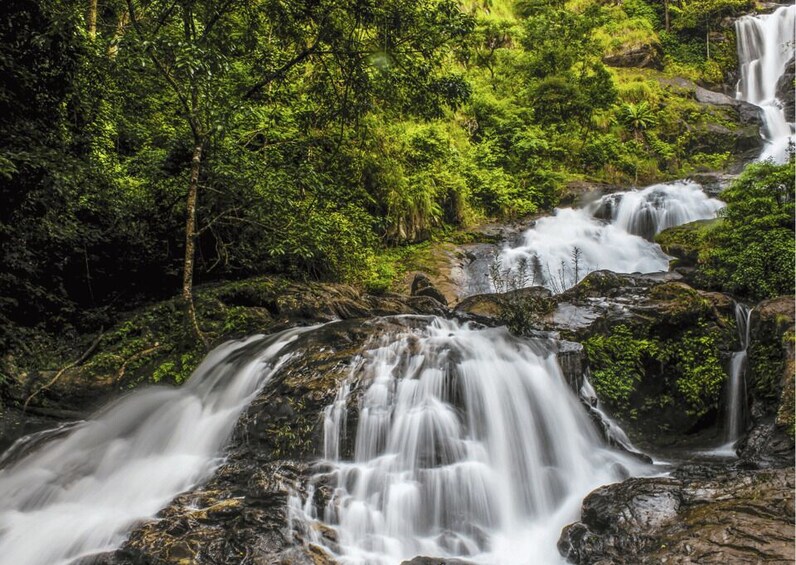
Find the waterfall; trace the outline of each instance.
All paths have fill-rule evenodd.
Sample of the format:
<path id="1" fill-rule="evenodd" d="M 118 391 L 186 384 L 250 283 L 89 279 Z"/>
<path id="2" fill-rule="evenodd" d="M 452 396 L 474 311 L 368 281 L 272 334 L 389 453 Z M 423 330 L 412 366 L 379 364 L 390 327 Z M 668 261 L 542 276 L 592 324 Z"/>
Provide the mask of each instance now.
<path id="1" fill-rule="evenodd" d="M 504 248 L 498 257 L 500 267 L 508 272 L 527 271 L 527 285 L 543 285 L 558 293 L 573 286 L 589 272 L 604 269 L 622 273 L 666 271 L 669 258 L 652 240 L 656 234 L 665 229 L 697 220 L 713 218 L 723 205 L 720 201 L 707 197 L 697 183 L 683 182 L 653 185 L 644 189 L 610 194 L 585 207 L 557 209 L 553 216 L 542 218 L 523 234 L 523 239 L 517 246 Z M 574 268 L 576 249 L 578 265 Z"/>
<path id="2" fill-rule="evenodd" d="M 60 565 L 115 549 L 125 540 L 129 529 L 140 520 L 153 516 L 179 493 L 208 478 L 220 463 L 220 456 L 243 409 L 285 359 L 279 351 L 303 331 L 296 328 L 265 338 L 261 336 L 223 345 L 209 354 L 186 384 L 179 389 L 156 387 L 137 391 L 102 410 L 95 418 L 54 432 L 20 440 L 2 460 L 6 466 L 0 472 L 0 565 Z"/>
<path id="3" fill-rule="evenodd" d="M 773 14 L 756 16 L 747 16 L 737 20 L 736 27 L 740 77 L 737 89 L 736 98 L 749 102 L 761 107 L 764 121 L 764 136 L 766 143 L 761 159 L 771 158 L 780 163 L 786 161 L 788 145 L 794 134 L 794 124 L 787 121 L 781 102 L 776 98 L 776 85 L 796 51 L 794 36 L 796 23 L 796 5 L 778 8 Z"/>
<path id="4" fill-rule="evenodd" d="M 735 303 L 735 316 L 741 349 L 733 353 L 731 357 L 725 423 L 725 440 L 728 447 L 732 448 L 743 432 L 746 397 L 746 384 L 745 380 L 747 363 L 747 355 L 750 339 L 750 321 L 752 310 L 740 303 Z"/>
<path id="5" fill-rule="evenodd" d="M 357 387 L 347 380 L 325 414 L 325 457 L 304 501 L 293 498 L 292 512 L 311 525 L 321 522 L 337 534 L 327 547 L 340 563 L 394 565 L 416 556 L 457 557 L 481 564 L 546 564 L 562 562 L 555 545 L 562 526 L 577 516 L 582 497 L 599 485 L 615 481 L 642 468 L 638 462 L 604 445 L 575 393 L 570 390 L 556 360 L 555 342 L 514 338 L 503 328 L 481 329 L 434 317 L 424 326 L 385 336 L 380 346 L 360 356 L 351 369 L 352 378 L 367 387 L 357 401 L 350 396 Z M 315 507 L 315 492 L 331 492 L 322 508 Z M 349 420 L 357 424 L 346 430 Z"/>

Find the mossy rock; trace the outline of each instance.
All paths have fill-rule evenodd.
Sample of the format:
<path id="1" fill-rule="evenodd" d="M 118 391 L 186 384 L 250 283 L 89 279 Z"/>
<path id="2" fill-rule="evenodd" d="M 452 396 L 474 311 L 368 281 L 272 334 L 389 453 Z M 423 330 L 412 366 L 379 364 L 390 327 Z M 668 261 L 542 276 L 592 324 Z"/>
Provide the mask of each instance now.
<path id="1" fill-rule="evenodd" d="M 670 267 L 696 267 L 699 259 L 699 255 L 703 251 L 705 238 L 718 223 L 716 219 L 700 220 L 664 230 L 655 237 L 655 242 L 659 244 L 665 253 L 675 258 Z"/>

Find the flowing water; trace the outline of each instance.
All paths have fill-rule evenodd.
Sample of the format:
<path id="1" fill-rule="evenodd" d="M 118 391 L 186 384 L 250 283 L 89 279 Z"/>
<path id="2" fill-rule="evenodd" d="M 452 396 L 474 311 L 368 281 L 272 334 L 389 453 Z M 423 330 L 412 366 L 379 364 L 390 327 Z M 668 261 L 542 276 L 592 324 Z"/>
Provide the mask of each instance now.
<path id="1" fill-rule="evenodd" d="M 750 321 L 752 310 L 740 303 L 735 304 L 735 315 L 741 349 L 733 354 L 731 359 L 725 422 L 725 442 L 732 447 L 742 434 L 744 426 L 746 387 L 745 379 L 747 363 L 747 354 L 750 341 Z"/>
<path id="2" fill-rule="evenodd" d="M 788 145 L 794 135 L 794 124 L 788 121 L 783 110 L 782 103 L 776 96 L 776 86 L 787 65 L 796 53 L 796 5 L 778 8 L 772 15 L 748 16 L 736 20 L 736 29 L 740 74 L 736 97 L 754 104 L 762 108 L 764 123 L 764 136 L 766 143 L 761 159 L 769 158 L 781 163 L 787 160 Z"/>
<path id="3" fill-rule="evenodd" d="M 720 201 L 707 197 L 698 184 L 687 182 L 678 183 L 653 185 L 644 189 L 610 194 L 584 207 L 557 209 L 555 215 L 539 219 L 526 231 L 518 245 L 504 247 L 497 259 L 500 269 L 510 277 L 521 271 L 522 286 L 541 285 L 559 293 L 572 286 L 590 272 L 604 269 L 622 273 L 666 271 L 669 258 L 652 239 L 656 234 L 667 228 L 702 219 L 713 218 L 723 205 Z M 487 273 L 472 273 L 471 278 L 486 279 Z"/>
<path id="4" fill-rule="evenodd" d="M 356 427 L 346 429 L 352 409 L 350 381 L 344 384 L 325 416 L 325 461 L 313 484 L 331 486 L 333 494 L 320 512 L 311 503 L 295 504 L 306 521 L 320 520 L 337 531 L 336 556 L 344 563 L 393 565 L 415 556 L 460 557 L 479 563 L 522 564 L 548 564 L 562 561 L 555 546 L 562 527 L 577 517 L 581 499 L 594 488 L 641 470 L 640 463 L 604 445 L 580 401 L 568 385 L 555 358 L 555 341 L 517 339 L 503 329 L 480 329 L 437 318 L 424 327 L 384 337 L 382 346 L 364 354 L 351 370 L 361 382 L 369 383 L 357 406 Z M 346 454 L 343 444 L 354 445 Z"/>
<path id="5" fill-rule="evenodd" d="M 130 528 L 139 520 L 153 516 L 179 493 L 208 478 L 220 462 L 219 458 L 243 409 L 280 365 L 279 351 L 303 330 L 289 330 L 268 338 L 256 337 L 222 346 L 210 353 L 187 383 L 180 389 L 158 387 L 138 391 L 109 406 L 94 418 L 53 434 L 39 434 L 22 440 L 3 457 L 5 467 L 0 472 L 0 560 L 2 565 L 58 565 L 114 549 L 124 541 Z M 31 443 L 38 449 L 29 451 Z"/>

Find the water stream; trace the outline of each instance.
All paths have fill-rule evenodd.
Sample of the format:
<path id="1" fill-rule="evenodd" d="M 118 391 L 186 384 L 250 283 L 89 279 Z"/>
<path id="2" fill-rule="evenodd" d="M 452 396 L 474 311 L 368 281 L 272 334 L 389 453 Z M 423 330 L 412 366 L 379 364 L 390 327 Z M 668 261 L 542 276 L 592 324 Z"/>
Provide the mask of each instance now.
<path id="1" fill-rule="evenodd" d="M 750 322 L 752 310 L 739 302 L 735 304 L 735 317 L 739 335 L 740 349 L 731 356 L 724 430 L 726 443 L 731 449 L 743 433 L 745 412 L 747 354 L 750 341 Z"/>

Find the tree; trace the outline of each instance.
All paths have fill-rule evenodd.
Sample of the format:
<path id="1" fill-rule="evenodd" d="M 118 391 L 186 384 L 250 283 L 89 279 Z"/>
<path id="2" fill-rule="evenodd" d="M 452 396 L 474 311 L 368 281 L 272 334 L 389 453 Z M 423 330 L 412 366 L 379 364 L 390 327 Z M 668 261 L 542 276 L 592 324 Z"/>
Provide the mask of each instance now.
<path id="1" fill-rule="evenodd" d="M 125 36 L 128 62 L 138 64 L 137 54 L 146 56 L 148 72 L 171 91 L 191 141 L 191 156 L 187 183 L 184 258 L 181 296 L 185 306 L 186 318 L 195 336 L 203 338 L 196 317 L 193 295 L 196 238 L 203 230 L 196 215 L 204 165 L 214 143 L 223 138 L 232 121 L 246 109 L 271 102 L 282 95 L 287 77 L 306 82 L 308 92 L 326 94 L 328 119 L 337 119 L 342 124 L 354 122 L 380 98 L 394 103 L 398 111 L 424 110 L 432 113 L 441 101 L 454 101 L 467 93 L 458 80 L 435 74 L 440 62 L 438 52 L 446 43 L 470 30 L 473 24 L 451 0 L 394 0 L 375 3 L 364 0 L 308 0 L 293 2 L 281 0 L 195 0 L 138 2 L 125 0 L 134 32 Z"/>

